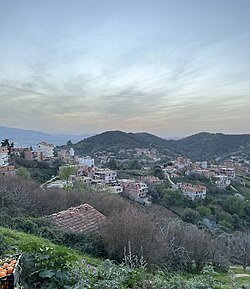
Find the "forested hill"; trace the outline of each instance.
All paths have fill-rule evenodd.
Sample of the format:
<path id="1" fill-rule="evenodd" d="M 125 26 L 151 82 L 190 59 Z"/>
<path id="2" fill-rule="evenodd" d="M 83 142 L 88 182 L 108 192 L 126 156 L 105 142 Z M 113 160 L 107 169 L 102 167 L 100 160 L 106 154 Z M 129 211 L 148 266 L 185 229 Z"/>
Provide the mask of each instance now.
<path id="1" fill-rule="evenodd" d="M 121 149 L 148 148 L 162 148 L 166 147 L 166 140 L 160 138 L 156 136 L 146 133 L 128 133 L 120 131 L 108 131 L 85 139 L 77 143 L 72 145 L 76 153 L 89 154 L 91 155 L 99 151 L 117 151 Z"/>
<path id="2" fill-rule="evenodd" d="M 167 145 L 170 150 L 175 153 L 179 155 L 183 155 L 188 157 L 194 160 L 211 160 L 223 156 L 230 154 L 241 152 L 245 152 L 246 154 L 250 154 L 250 134 L 238 135 L 228 135 L 220 133 L 215 134 L 211 133 L 202 132 L 179 140 L 173 141 L 168 141 Z"/>
<path id="3" fill-rule="evenodd" d="M 219 133 L 214 134 L 212 133 L 200 133 L 178 140 L 167 140 L 148 133 L 128 133 L 120 131 L 108 131 L 85 139 L 77 143 L 72 145 L 77 154 L 93 155 L 95 152 L 102 151 L 112 151 L 116 152 L 122 149 L 147 148 L 154 148 L 161 152 L 174 157 L 178 155 L 189 157 L 193 160 L 210 160 L 236 152 L 243 151 L 247 154 L 250 152 L 250 134 L 238 135 L 227 135 Z M 70 148 L 65 146 L 61 148 Z"/>

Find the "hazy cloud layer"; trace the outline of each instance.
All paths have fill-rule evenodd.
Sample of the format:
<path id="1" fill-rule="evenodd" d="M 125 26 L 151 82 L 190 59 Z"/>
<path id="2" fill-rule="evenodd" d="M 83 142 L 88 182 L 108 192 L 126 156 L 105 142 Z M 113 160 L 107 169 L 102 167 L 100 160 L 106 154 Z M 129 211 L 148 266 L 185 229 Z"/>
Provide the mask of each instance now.
<path id="1" fill-rule="evenodd" d="M 128 131 L 150 131 L 163 136 L 184 135 L 199 131 L 219 131 L 231 133 L 250 132 L 250 20 L 247 12 L 250 8 L 249 1 L 221 1 L 150 1 L 47 1 L 38 2 L 25 0 L 21 3 L 17 1 L 0 3 L 0 98 L 0 123 L 4 125 L 49 131 L 80 133 L 88 131 L 100 131 L 110 129 L 120 129 Z"/>

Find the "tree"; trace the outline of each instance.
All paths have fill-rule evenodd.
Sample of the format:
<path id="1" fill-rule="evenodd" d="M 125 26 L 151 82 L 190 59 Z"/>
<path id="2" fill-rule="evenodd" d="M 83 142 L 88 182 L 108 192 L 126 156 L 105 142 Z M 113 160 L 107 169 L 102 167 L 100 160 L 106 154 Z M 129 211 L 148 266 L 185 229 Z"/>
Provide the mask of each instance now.
<path id="1" fill-rule="evenodd" d="M 66 143 L 67 146 L 72 146 L 73 144 L 71 140 L 68 140 Z"/>
<path id="2" fill-rule="evenodd" d="M 7 147 L 8 149 L 8 153 L 10 156 L 11 152 L 11 148 L 15 147 L 14 146 L 14 144 L 12 141 L 10 144 L 9 139 L 6 138 L 2 140 L 1 145 L 3 147 Z"/>
<path id="3" fill-rule="evenodd" d="M 231 214 L 239 214 L 237 215 L 242 216 L 244 214 L 244 210 L 246 205 L 245 201 L 240 197 L 238 196 L 231 196 L 227 198 L 223 206 L 226 211 Z"/>
<path id="4" fill-rule="evenodd" d="M 21 167 L 16 170 L 17 174 L 17 176 L 23 179 L 27 180 L 31 180 L 31 175 L 28 169 L 24 168 L 25 167 Z"/>
<path id="5" fill-rule="evenodd" d="M 170 189 L 165 189 L 163 192 L 163 201 L 164 205 L 169 206 L 179 206 L 183 205 L 185 198 L 182 193 L 178 190 Z"/>
<path id="6" fill-rule="evenodd" d="M 156 166 L 154 169 L 154 176 L 158 177 L 160 179 L 164 179 L 165 177 L 164 173 L 163 172 L 161 167 L 160 166 Z"/>
<path id="7" fill-rule="evenodd" d="M 131 169 L 141 169 L 141 167 L 138 161 L 139 160 L 134 159 L 136 160 L 133 160 L 130 166 Z"/>
<path id="8" fill-rule="evenodd" d="M 244 232 L 235 232 L 229 239 L 229 246 L 230 258 L 232 262 L 238 264 L 242 265 L 244 271 L 245 271 L 250 262 L 250 234 L 249 230 Z"/>
<path id="9" fill-rule="evenodd" d="M 117 261 L 122 262 L 124 255 L 124 249 L 130 242 L 131 246 L 133 255 L 139 256 L 143 255 L 143 257 L 149 265 L 152 264 L 157 264 L 162 258 L 162 244 L 160 236 L 156 225 L 152 219 L 149 214 L 144 213 L 135 208 L 131 208 L 131 209 L 116 213 L 109 217 L 108 223 L 103 229 L 101 233 L 109 257 Z"/>
<path id="10" fill-rule="evenodd" d="M 115 159 L 110 159 L 108 163 L 108 168 L 110 168 L 112 170 L 116 170 L 118 167 L 116 162 Z"/>
<path id="11" fill-rule="evenodd" d="M 73 173 L 74 175 L 75 169 L 75 167 L 71 165 L 64 165 L 66 166 L 61 166 L 59 169 L 59 177 L 61 180 L 65 180 L 66 182 L 66 188 L 68 191 L 69 187 L 69 178 Z"/>
<path id="12" fill-rule="evenodd" d="M 203 206 L 198 206 L 200 207 L 196 207 L 198 208 L 196 209 L 202 217 L 207 217 L 211 215 L 211 212 L 210 208 Z"/>
<path id="13" fill-rule="evenodd" d="M 184 222 L 195 224 L 198 222 L 200 217 L 198 212 L 189 208 L 186 208 L 183 213 L 181 217 Z"/>

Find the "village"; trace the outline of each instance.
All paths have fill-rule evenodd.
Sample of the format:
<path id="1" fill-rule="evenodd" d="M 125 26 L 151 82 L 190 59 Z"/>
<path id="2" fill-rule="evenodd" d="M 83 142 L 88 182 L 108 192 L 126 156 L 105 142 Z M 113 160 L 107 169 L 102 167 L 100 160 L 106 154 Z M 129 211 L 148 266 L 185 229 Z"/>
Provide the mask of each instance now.
<path id="1" fill-rule="evenodd" d="M 0 148 L 0 175 L 15 175 L 17 171 L 11 160 L 15 157 L 21 158 L 28 162 L 44 162 L 49 163 L 55 160 L 60 161 L 62 165 L 59 169 L 58 176 L 54 175 L 41 186 L 48 189 L 74 188 L 79 182 L 87 186 L 91 186 L 96 189 L 109 191 L 110 193 L 117 194 L 144 205 L 149 206 L 152 202 L 148 187 L 153 184 L 160 184 L 165 180 L 173 190 L 180 190 L 187 199 L 194 201 L 198 199 L 205 199 L 207 195 L 207 186 L 201 183 L 195 185 L 190 182 L 180 182 L 180 177 L 185 176 L 186 180 L 189 176 L 196 175 L 206 177 L 216 187 L 220 189 L 225 189 L 231 185 L 232 181 L 237 182 L 244 186 L 244 180 L 239 176 L 242 174 L 248 174 L 250 165 L 249 161 L 240 157 L 233 156 L 221 163 L 214 164 L 205 160 L 200 162 L 194 162 L 190 159 L 182 156 L 170 161 L 166 164 L 157 165 L 161 172 L 161 177 L 154 175 L 149 167 L 141 167 L 144 171 L 142 175 L 131 178 L 119 178 L 119 171 L 104 166 L 108 161 L 112 160 L 115 156 L 111 154 L 95 156 L 100 159 L 98 165 L 95 165 L 95 159 L 89 156 L 82 156 L 76 155 L 72 147 L 68 150 L 56 147 L 43 141 L 34 146 L 34 148 L 17 148 L 13 146 L 6 146 L 2 145 Z M 145 149 L 140 148 L 127 151 L 123 150 L 118 152 L 118 155 L 131 153 L 131 157 L 145 156 L 152 161 L 153 164 L 159 164 L 161 159 L 155 149 Z M 60 178 L 60 171 L 66 167 L 71 168 L 66 178 Z"/>

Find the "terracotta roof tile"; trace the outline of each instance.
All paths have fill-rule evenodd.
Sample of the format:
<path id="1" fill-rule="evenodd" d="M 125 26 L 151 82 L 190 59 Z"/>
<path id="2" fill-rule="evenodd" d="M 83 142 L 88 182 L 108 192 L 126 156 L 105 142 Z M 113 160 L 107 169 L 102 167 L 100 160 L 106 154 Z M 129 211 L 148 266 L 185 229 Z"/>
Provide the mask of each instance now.
<path id="1" fill-rule="evenodd" d="M 88 204 L 83 204 L 76 207 L 72 207 L 66 210 L 53 214 L 49 216 L 58 228 L 65 230 L 76 232 L 91 232 L 95 231 L 104 226 L 106 221 L 106 217 L 94 208 Z"/>

